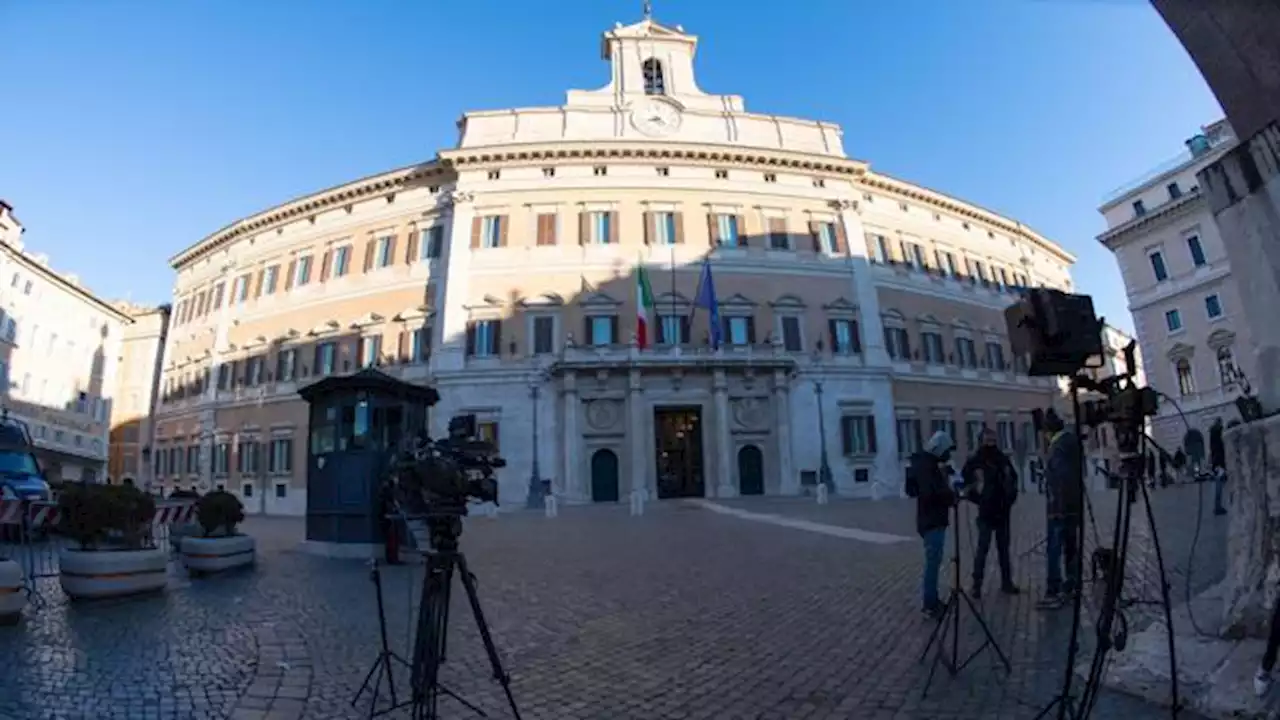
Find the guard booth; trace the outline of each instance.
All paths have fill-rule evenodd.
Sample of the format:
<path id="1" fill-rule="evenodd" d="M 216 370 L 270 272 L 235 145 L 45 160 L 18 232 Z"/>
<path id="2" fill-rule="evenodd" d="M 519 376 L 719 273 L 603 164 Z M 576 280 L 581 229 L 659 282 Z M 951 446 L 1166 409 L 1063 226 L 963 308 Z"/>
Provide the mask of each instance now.
<path id="1" fill-rule="evenodd" d="M 429 409 L 440 399 L 435 389 L 403 382 L 371 367 L 350 375 L 328 377 L 301 389 L 298 394 L 309 404 L 309 431 L 307 453 L 307 482 L 306 547 L 315 553 L 338 557 L 367 557 L 382 540 L 381 504 L 380 489 L 391 459 L 400 448 L 401 440 L 429 427 Z"/>

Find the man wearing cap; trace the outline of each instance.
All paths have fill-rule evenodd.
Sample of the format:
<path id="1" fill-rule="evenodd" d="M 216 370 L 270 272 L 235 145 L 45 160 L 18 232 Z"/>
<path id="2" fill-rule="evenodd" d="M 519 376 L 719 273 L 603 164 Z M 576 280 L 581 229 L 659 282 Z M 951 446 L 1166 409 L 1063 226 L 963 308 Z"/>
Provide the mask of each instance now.
<path id="1" fill-rule="evenodd" d="M 949 482 L 950 469 L 946 464 L 955 446 L 952 438 L 944 431 L 938 431 L 929 440 L 924 450 L 915 453 L 910 457 L 907 482 L 907 494 L 917 499 L 917 530 L 922 538 L 924 551 L 924 562 L 922 582 L 922 612 L 928 617 L 935 619 L 941 615 L 944 609 L 939 597 L 939 573 L 946 540 L 946 531 L 949 524 L 950 510 L 956 501 L 956 495 Z"/>
<path id="2" fill-rule="evenodd" d="M 1050 437 L 1045 470 L 1046 505 L 1048 522 L 1046 539 L 1047 579 L 1046 595 L 1038 604 L 1043 610 L 1062 607 L 1066 597 L 1079 590 L 1077 558 L 1079 552 L 1078 531 L 1083 509 L 1080 444 L 1075 434 L 1067 428 L 1054 409 L 1045 412 L 1044 426 Z"/>

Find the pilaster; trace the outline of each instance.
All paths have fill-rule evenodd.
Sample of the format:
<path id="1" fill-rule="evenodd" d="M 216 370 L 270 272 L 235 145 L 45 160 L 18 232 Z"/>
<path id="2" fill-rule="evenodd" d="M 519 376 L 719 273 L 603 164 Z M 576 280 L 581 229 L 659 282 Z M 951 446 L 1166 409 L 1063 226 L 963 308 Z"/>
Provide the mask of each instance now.
<path id="1" fill-rule="evenodd" d="M 721 497 L 732 497 L 737 494 L 732 479 L 732 441 L 730 427 L 731 420 L 729 408 L 727 380 L 724 369 L 715 369 L 713 379 L 713 391 L 716 421 L 714 432 L 717 457 L 717 489 L 714 495 Z"/>
<path id="2" fill-rule="evenodd" d="M 465 364 L 466 330 L 468 319 L 467 305 L 469 301 L 469 271 L 472 252 L 470 245 L 470 230 L 475 216 L 474 193 L 455 191 L 450 197 L 450 220 L 445 225 L 448 235 L 445 240 L 448 250 L 445 260 L 444 287 L 442 301 L 437 311 L 438 325 L 440 329 L 439 350 L 432 353 L 431 364 L 434 372 L 462 370 Z"/>
<path id="3" fill-rule="evenodd" d="M 871 261 L 866 254 L 865 231 L 856 202 L 849 200 L 836 200 L 831 204 L 838 209 L 846 240 L 852 272 L 853 294 L 859 310 L 864 358 L 868 366 L 885 367 L 889 366 L 889 358 L 884 343 L 883 325 L 878 295 L 872 275 Z"/>
<path id="4" fill-rule="evenodd" d="M 789 381 L 786 372 L 776 370 L 773 379 L 773 402 L 776 425 L 776 433 L 779 481 L 779 492 L 783 495 L 799 495 L 799 481 L 793 469 L 790 420 L 791 416 L 789 392 Z"/>
<path id="5" fill-rule="evenodd" d="M 580 405 L 575 373 L 570 371 L 565 373 L 562 386 L 563 438 L 563 482 L 564 492 L 568 499 L 576 501 L 589 501 L 590 499 L 584 491 L 580 475 L 581 435 L 578 424 Z"/>
<path id="6" fill-rule="evenodd" d="M 648 479 L 647 466 L 647 450 L 649 446 L 645 429 L 646 403 L 643 395 L 642 374 L 639 369 L 632 369 L 629 376 L 628 397 L 628 405 L 630 416 L 628 435 L 630 442 L 630 491 L 641 489 L 646 490 L 646 497 L 651 496 Z"/>

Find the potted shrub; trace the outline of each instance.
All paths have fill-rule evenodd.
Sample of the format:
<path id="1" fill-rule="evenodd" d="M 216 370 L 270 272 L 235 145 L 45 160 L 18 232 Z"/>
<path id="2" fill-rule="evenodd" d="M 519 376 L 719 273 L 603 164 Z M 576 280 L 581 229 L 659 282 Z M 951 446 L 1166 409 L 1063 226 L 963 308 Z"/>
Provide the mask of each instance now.
<path id="1" fill-rule="evenodd" d="M 8 558 L 0 557 L 0 625 L 10 625 L 15 624 L 19 621 L 27 599 L 23 567 L 17 562 Z"/>
<path id="2" fill-rule="evenodd" d="M 228 492 L 219 490 L 206 495 L 197 500 L 196 515 L 201 534 L 184 536 L 180 542 L 182 561 L 191 574 L 195 576 L 250 565 L 255 561 L 255 543 L 252 537 L 237 532 L 237 527 L 245 518 L 243 506 L 239 498 Z"/>
<path id="3" fill-rule="evenodd" d="M 76 547 L 64 549 L 59 553 L 60 581 L 63 589 L 72 599 L 112 597 L 161 590 L 167 585 L 167 553 L 154 545 L 151 530 L 155 509 L 154 498 L 135 487 L 91 484 L 68 484 L 59 495 L 59 532 L 75 542 Z"/>
<path id="4" fill-rule="evenodd" d="M 200 527 L 197 520 L 193 518 L 187 522 L 180 524 L 174 524 L 169 527 L 169 542 L 173 552 L 179 552 L 181 539 L 187 536 L 200 534 Z M 168 500 L 184 502 L 197 502 L 201 496 L 196 490 L 187 490 L 179 489 L 171 492 L 168 496 Z"/>

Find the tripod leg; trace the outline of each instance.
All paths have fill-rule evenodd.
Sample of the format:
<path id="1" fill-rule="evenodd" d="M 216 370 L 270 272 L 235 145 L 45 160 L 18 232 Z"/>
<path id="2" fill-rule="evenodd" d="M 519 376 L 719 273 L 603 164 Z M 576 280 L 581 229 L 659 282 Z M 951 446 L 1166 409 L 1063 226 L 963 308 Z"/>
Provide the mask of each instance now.
<path id="1" fill-rule="evenodd" d="M 500 656 L 493 640 L 479 601 L 475 579 L 469 570 L 464 556 L 459 553 L 457 559 L 461 580 L 467 595 L 469 603 L 493 671 L 493 675 L 503 688 L 514 720 L 522 720 L 511 689 L 509 676 L 503 668 Z"/>
<path id="2" fill-rule="evenodd" d="M 985 637 L 986 641 L 983 646 L 965 661 L 964 665 L 966 665 L 976 656 L 978 651 L 988 646 L 992 648 L 996 653 L 1007 672 L 1011 672 L 1011 663 L 997 642 L 984 618 L 978 610 L 971 598 L 966 594 L 961 594 L 980 627 Z"/>
<path id="3" fill-rule="evenodd" d="M 439 681 L 440 664 L 443 660 L 444 636 L 447 625 L 449 592 L 454 566 L 451 555 L 433 553 L 428 555 L 424 592 L 419 612 L 418 633 L 415 644 L 412 679 L 414 694 L 414 715 L 421 720 L 434 720 L 438 719 Z"/>

